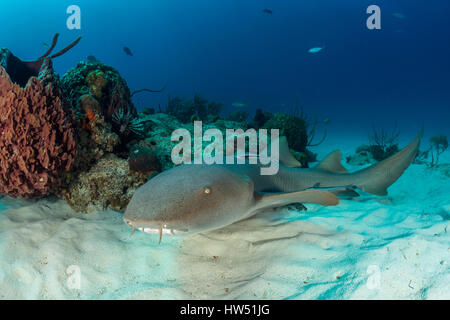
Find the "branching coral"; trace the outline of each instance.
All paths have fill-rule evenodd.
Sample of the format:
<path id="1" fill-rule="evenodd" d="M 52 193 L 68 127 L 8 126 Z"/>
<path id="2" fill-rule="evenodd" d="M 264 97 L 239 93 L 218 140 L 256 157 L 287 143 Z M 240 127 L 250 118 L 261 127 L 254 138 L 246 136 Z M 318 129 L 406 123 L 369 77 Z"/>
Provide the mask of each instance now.
<path id="1" fill-rule="evenodd" d="M 431 145 L 429 151 L 431 154 L 431 161 L 429 164 L 430 167 L 434 167 L 438 165 L 440 156 L 448 147 L 448 141 L 446 136 L 441 134 L 442 135 L 431 137 L 430 140 Z"/>
<path id="2" fill-rule="evenodd" d="M 298 118 L 303 119 L 304 122 L 307 130 L 308 141 L 307 142 L 307 147 L 313 147 L 318 146 L 324 142 L 327 136 L 327 131 L 325 128 L 321 139 L 316 142 L 314 142 L 316 135 L 319 122 L 316 117 L 312 122 L 310 119 L 298 102 L 297 102 L 294 108 L 294 115 Z"/>
<path id="3" fill-rule="evenodd" d="M 392 155 L 398 151 L 398 143 L 397 143 L 400 133 L 398 129 L 396 122 L 391 133 L 384 129 L 382 129 L 379 131 L 373 129 L 373 134 L 369 135 L 370 147 L 370 151 L 374 159 L 378 161 L 382 161 Z"/>
<path id="4" fill-rule="evenodd" d="M 43 82 L 35 77 L 31 77 L 24 89 L 11 80 L 5 69 L 0 68 L 0 193 L 14 197 L 39 198 L 56 191 L 60 183 L 64 172 L 71 169 L 76 152 L 75 134 L 71 123 L 62 107 L 59 91 L 51 84 L 45 86 Z"/>

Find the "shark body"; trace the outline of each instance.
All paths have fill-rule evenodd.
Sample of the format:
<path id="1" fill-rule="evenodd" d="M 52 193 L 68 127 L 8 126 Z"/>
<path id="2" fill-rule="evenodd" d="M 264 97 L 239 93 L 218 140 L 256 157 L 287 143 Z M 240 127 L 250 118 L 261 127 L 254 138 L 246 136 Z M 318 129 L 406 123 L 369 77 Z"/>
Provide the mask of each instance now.
<path id="1" fill-rule="evenodd" d="M 262 211 L 295 203 L 313 203 L 328 206 L 337 205 L 339 196 L 358 196 L 357 189 L 380 196 L 387 194 L 387 188 L 399 178 L 412 162 L 417 153 L 423 132 L 421 132 L 409 145 L 392 156 L 365 169 L 350 173 L 341 165 L 339 151 L 332 152 L 314 168 L 301 168 L 290 152 L 284 137 L 280 139 L 280 168 L 276 175 L 261 175 L 259 165 L 244 164 L 226 165 L 201 165 L 197 164 L 183 165 L 168 170 L 154 177 L 136 191 L 126 209 L 123 220 L 131 227 L 149 233 L 159 233 L 160 241 L 163 234 L 183 234 L 196 233 L 221 228 L 254 215 Z"/>

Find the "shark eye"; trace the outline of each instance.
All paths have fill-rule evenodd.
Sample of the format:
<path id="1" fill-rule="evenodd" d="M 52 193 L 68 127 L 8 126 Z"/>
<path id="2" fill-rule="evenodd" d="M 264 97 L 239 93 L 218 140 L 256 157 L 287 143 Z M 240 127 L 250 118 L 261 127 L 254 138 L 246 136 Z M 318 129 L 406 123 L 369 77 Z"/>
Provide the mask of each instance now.
<path id="1" fill-rule="evenodd" d="M 212 191 L 210 187 L 206 187 L 203 189 L 203 193 L 206 194 L 210 194 Z"/>

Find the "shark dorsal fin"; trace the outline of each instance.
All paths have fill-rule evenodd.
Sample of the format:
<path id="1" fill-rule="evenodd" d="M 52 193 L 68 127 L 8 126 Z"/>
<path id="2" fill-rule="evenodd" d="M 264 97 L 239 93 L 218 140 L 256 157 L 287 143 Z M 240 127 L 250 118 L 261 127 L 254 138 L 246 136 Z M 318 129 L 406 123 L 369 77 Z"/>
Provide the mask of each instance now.
<path id="1" fill-rule="evenodd" d="M 307 190 L 304 191 L 285 193 L 265 194 L 263 195 L 256 193 L 255 196 L 256 204 L 254 209 L 259 210 L 269 208 L 279 207 L 290 204 L 295 203 L 311 203 L 318 204 L 326 206 L 333 206 L 338 204 L 339 202 L 338 198 L 333 194 L 327 191 L 317 190 Z"/>
<path id="2" fill-rule="evenodd" d="M 324 158 L 315 168 L 318 169 L 334 173 L 340 173 L 344 174 L 349 172 L 342 166 L 341 161 L 341 154 L 340 150 L 336 150 Z"/>
<path id="3" fill-rule="evenodd" d="M 283 136 L 279 138 L 279 156 L 280 164 L 281 162 L 284 166 L 291 167 L 300 167 L 302 166 L 300 162 L 296 159 L 290 151 L 289 148 L 287 140 L 288 139 L 284 136 Z"/>

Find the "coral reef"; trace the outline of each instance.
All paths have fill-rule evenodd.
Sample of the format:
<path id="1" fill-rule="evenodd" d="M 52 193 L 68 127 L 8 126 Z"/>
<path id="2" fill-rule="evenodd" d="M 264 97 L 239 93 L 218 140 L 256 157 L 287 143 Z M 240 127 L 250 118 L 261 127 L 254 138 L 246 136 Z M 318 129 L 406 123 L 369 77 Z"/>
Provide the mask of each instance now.
<path id="1" fill-rule="evenodd" d="M 238 110 L 228 115 L 227 120 L 239 122 L 244 122 L 248 120 L 249 114 L 247 111 L 243 110 Z"/>
<path id="2" fill-rule="evenodd" d="M 83 120 L 85 121 L 83 125 L 87 130 L 91 132 L 91 138 L 100 149 L 108 152 L 112 152 L 115 146 L 117 146 L 120 142 L 118 135 L 111 131 L 111 125 L 105 121 L 100 109 L 98 101 L 90 95 L 83 95 L 80 99 L 80 104 L 83 111 L 85 111 L 86 116 Z"/>
<path id="3" fill-rule="evenodd" d="M 33 76 L 28 80 L 24 89 L 17 84 L 13 83 L 5 69 L 0 66 L 0 132 L 3 132 L 0 136 L 0 193 L 14 197 L 35 198 L 42 197 L 56 191 L 60 185 L 63 173 L 69 171 L 73 165 L 76 152 L 76 141 L 75 132 L 67 114 L 62 107 L 60 92 L 55 84 L 44 85 L 42 81 Z M 47 68 L 43 78 L 52 77 L 53 70 Z"/>
<path id="4" fill-rule="evenodd" d="M 396 124 L 395 125 L 391 133 L 384 129 L 378 131 L 374 129 L 371 135 L 369 135 L 369 139 L 370 145 L 362 145 L 357 148 L 355 155 L 348 156 L 346 159 L 347 163 L 354 165 L 363 165 L 381 161 L 389 157 L 399 151 L 398 145 L 397 141 L 400 134 Z"/>
<path id="5" fill-rule="evenodd" d="M 128 160 L 130 171 L 134 172 L 138 172 L 149 176 L 153 174 L 161 171 L 161 164 L 159 160 L 155 154 L 150 147 L 146 147 L 136 146 L 132 151 Z"/>
<path id="6" fill-rule="evenodd" d="M 441 134 L 442 135 L 430 137 L 430 141 L 431 145 L 429 151 L 431 154 L 431 161 L 429 164 L 430 167 L 434 167 L 438 165 L 439 163 L 439 158 L 442 152 L 443 153 L 448 147 L 448 141 L 446 136 Z"/>
<path id="7" fill-rule="evenodd" d="M 264 125 L 272 116 L 272 114 L 271 113 L 261 109 L 257 109 L 255 113 L 254 117 L 250 125 L 253 128 L 258 129 L 264 126 Z"/>
<path id="8" fill-rule="evenodd" d="M 308 145 L 308 136 L 306 122 L 302 118 L 293 116 L 285 113 L 276 113 L 264 124 L 263 128 L 270 129 L 280 129 L 280 136 L 286 136 L 289 146 L 293 149 L 300 152 L 306 152 L 306 148 Z"/>
<path id="9" fill-rule="evenodd" d="M 394 154 L 399 150 L 397 141 L 400 134 L 396 123 L 391 133 L 384 129 L 378 131 L 374 129 L 372 135 L 369 136 L 370 146 L 370 151 L 373 157 L 377 161 L 381 161 L 389 157 Z"/>
<path id="10" fill-rule="evenodd" d="M 106 84 L 106 79 L 104 78 L 104 74 L 102 71 L 96 70 L 98 71 L 93 71 L 88 74 L 87 78 L 87 82 L 89 86 L 90 90 L 90 93 L 95 97 L 99 99 L 103 98 L 102 97 L 102 91 Z"/>
<path id="11" fill-rule="evenodd" d="M 356 151 L 355 155 L 353 155 L 346 157 L 346 162 L 352 165 L 358 166 L 375 163 L 376 161 L 373 156 L 371 151 L 371 147 L 367 145 L 360 145 L 356 150 Z"/>
<path id="12" fill-rule="evenodd" d="M 181 122 L 184 123 L 192 122 L 194 115 L 196 119 L 208 122 L 213 122 L 219 118 L 219 115 L 223 105 L 220 103 L 215 102 L 206 100 L 198 94 L 196 94 L 193 99 L 182 99 L 178 97 L 172 98 L 169 97 L 167 106 L 165 112 L 166 113 L 175 117 Z"/>
<path id="13" fill-rule="evenodd" d="M 94 212 L 108 209 L 119 210 L 124 210 L 131 198 L 137 188 L 146 182 L 148 175 L 130 170 L 127 159 L 122 159 L 112 154 L 105 154 L 89 171 L 81 173 L 70 185 L 67 190 L 63 190 L 62 194 L 73 209 L 79 212 Z"/>
<path id="14" fill-rule="evenodd" d="M 161 166 L 162 171 L 173 167 L 174 165 L 171 159 L 171 152 L 176 143 L 172 142 L 171 139 L 172 132 L 176 129 L 183 128 L 189 130 L 193 139 L 193 123 L 190 122 L 182 124 L 178 119 L 171 115 L 165 113 L 147 114 L 141 113 L 140 119 L 144 126 L 145 137 L 137 141 L 133 141 L 128 144 L 127 147 L 133 153 L 136 148 L 144 148 L 145 152 L 151 153 L 152 156 L 156 157 Z M 225 137 L 225 129 L 231 129 L 242 128 L 243 130 L 247 130 L 247 125 L 245 122 L 241 123 L 222 119 L 219 119 L 214 122 L 206 123 L 203 124 L 203 131 L 213 128 L 220 129 Z"/>
<path id="15" fill-rule="evenodd" d="M 118 130 L 121 135 L 124 135 L 127 131 L 132 132 L 137 135 L 142 135 L 144 130 L 143 124 L 139 118 L 132 115 L 129 109 L 126 113 L 123 108 L 119 108 L 112 116 L 112 122 L 120 128 Z"/>
<path id="16" fill-rule="evenodd" d="M 120 75 L 118 71 L 112 67 L 97 61 L 92 62 L 79 62 L 76 67 L 71 69 L 65 73 L 61 80 L 64 97 L 80 119 L 87 116 L 81 106 L 80 98 L 88 94 L 92 95 L 97 101 L 100 107 L 101 114 L 106 122 L 110 123 L 114 132 L 122 139 L 128 139 L 130 135 L 136 131 L 136 127 L 127 125 L 133 125 L 134 120 L 137 116 L 137 112 L 131 100 L 131 94 L 126 82 Z M 126 122 L 121 118 L 117 121 L 118 115 L 126 115 Z"/>
<path id="17" fill-rule="evenodd" d="M 238 110 L 225 119 L 219 118 L 223 104 L 207 100 L 197 93 L 192 99 L 170 98 L 163 114 L 161 108 L 144 108 L 140 114 L 131 101 L 133 95 L 142 92 L 162 92 L 167 84 L 159 90 L 143 89 L 131 93 L 126 83 L 117 70 L 92 58 L 87 62 L 79 62 L 76 67 L 67 71 L 61 79 L 53 72 L 51 59 L 65 53 L 79 42 L 80 38 L 56 54 L 50 55 L 57 42 L 58 35 L 56 35 L 49 50 L 36 61 L 23 62 L 6 49 L 0 50 L 0 65 L 8 69 L 0 71 L 0 104 L 2 135 L 0 139 L 0 159 L 1 163 L 0 192 L 8 195 L 34 198 L 53 193 L 66 200 L 75 211 L 90 212 L 108 209 L 123 210 L 136 189 L 153 175 L 175 166 L 170 157 L 175 143 L 170 140 L 174 129 L 184 128 L 193 133 L 193 121 L 203 120 L 203 131 L 213 128 L 221 130 L 225 136 L 225 129 L 272 128 L 281 130 L 281 134 L 286 136 L 294 154 L 306 167 L 309 160 L 313 161 L 315 155 L 307 150 L 314 136 L 315 124 L 311 128 L 305 118 L 281 113 L 273 114 L 258 109 L 252 121 L 248 121 L 248 111 Z"/>

